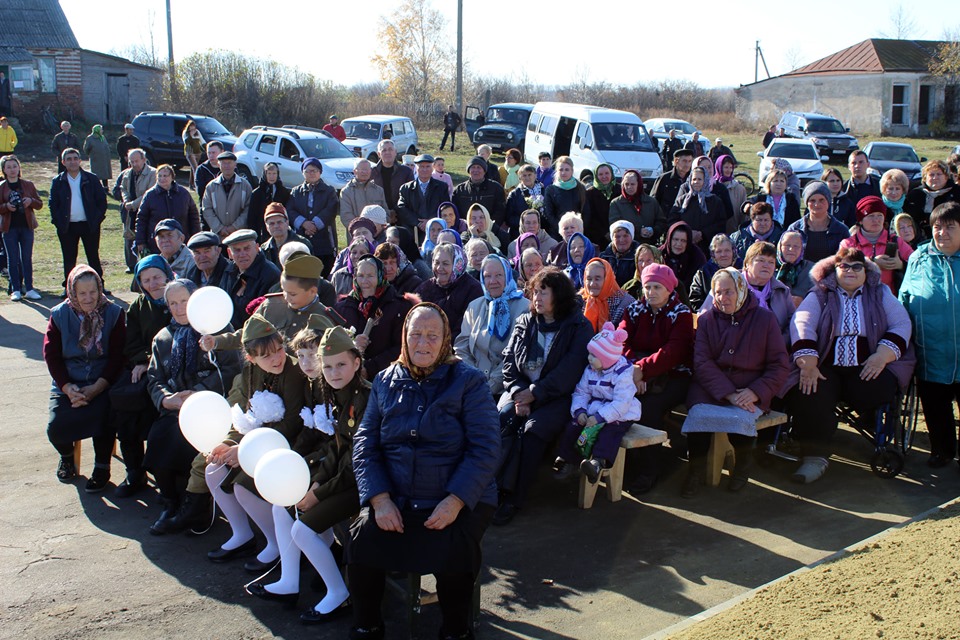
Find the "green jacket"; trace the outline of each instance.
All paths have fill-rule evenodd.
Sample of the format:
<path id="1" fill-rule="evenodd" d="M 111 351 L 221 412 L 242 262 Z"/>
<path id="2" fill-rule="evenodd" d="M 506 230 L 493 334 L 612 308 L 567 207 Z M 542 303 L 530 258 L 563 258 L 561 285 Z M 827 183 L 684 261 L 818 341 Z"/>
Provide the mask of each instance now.
<path id="1" fill-rule="evenodd" d="M 307 326 L 311 314 L 321 315 L 329 320 L 329 328 L 337 324 L 347 326 L 345 320 L 335 311 L 331 308 L 327 307 L 317 300 L 302 310 L 293 309 L 286 304 L 282 293 L 276 294 L 267 294 L 257 311 L 275 327 L 288 345 L 298 332 Z M 215 337 L 215 350 L 238 350 L 242 348 L 242 327 L 235 331 L 221 334 Z"/>
<path id="2" fill-rule="evenodd" d="M 267 373 L 256 365 L 248 361 L 244 364 L 239 376 L 235 380 L 227 400 L 230 405 L 238 404 L 246 412 L 249 408 L 249 399 L 256 391 L 263 390 L 273 392 L 282 398 L 284 405 L 284 416 L 280 421 L 261 425 L 281 432 L 290 444 L 294 443 L 304 425 L 299 413 L 306 401 L 305 394 L 305 377 L 295 358 L 288 356 L 283 371 L 277 375 Z M 239 443 L 243 435 L 233 428 L 227 437 L 229 444 Z"/>

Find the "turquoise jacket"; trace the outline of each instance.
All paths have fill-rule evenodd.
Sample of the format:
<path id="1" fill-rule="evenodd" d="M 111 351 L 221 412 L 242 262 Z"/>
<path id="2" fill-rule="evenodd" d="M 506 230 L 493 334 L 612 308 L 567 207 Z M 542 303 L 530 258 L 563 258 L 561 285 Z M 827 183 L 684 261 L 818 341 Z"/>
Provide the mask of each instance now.
<path id="1" fill-rule="evenodd" d="M 907 310 L 914 325 L 914 336 L 918 359 L 916 374 L 919 379 L 930 382 L 945 384 L 960 382 L 960 254 L 946 256 L 935 247 L 931 240 L 920 246 L 910 257 L 899 293 L 899 299 Z"/>

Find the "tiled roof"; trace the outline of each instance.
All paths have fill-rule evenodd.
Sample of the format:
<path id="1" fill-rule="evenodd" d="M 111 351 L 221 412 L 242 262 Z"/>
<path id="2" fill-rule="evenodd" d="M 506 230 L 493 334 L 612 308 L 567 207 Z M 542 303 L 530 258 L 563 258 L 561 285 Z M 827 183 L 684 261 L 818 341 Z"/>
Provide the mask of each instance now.
<path id="1" fill-rule="evenodd" d="M 0 5 L 0 47 L 18 47 L 26 49 L 78 49 L 79 45 L 58 0 L 1 0 Z"/>

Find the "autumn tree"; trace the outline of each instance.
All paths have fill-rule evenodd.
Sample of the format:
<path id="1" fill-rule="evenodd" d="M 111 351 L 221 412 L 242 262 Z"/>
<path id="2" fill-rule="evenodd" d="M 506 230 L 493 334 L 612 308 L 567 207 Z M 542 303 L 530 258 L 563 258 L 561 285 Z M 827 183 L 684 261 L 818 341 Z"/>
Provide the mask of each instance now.
<path id="1" fill-rule="evenodd" d="M 415 108 L 419 112 L 429 111 L 432 105 L 448 103 L 452 93 L 455 68 L 453 47 L 449 42 L 445 17 L 430 5 L 429 0 L 404 0 L 390 17 L 380 17 L 380 50 L 372 59 L 387 87 L 387 94 Z"/>

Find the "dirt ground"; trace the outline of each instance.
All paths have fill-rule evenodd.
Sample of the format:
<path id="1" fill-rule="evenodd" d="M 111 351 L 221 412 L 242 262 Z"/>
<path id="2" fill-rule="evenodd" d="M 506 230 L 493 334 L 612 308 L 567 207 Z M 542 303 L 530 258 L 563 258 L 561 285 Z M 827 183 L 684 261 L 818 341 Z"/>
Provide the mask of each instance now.
<path id="1" fill-rule="evenodd" d="M 774 639 L 879 638 L 943 640 L 960 637 L 960 505 L 954 504 L 931 517 L 905 526 L 838 559 L 790 576 L 764 589 L 740 604 L 683 631 L 668 637 L 672 640 L 692 640 L 702 638 Z"/>

